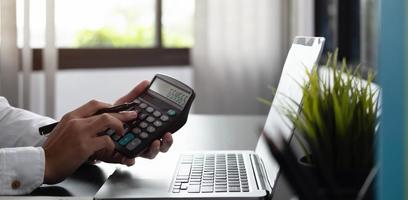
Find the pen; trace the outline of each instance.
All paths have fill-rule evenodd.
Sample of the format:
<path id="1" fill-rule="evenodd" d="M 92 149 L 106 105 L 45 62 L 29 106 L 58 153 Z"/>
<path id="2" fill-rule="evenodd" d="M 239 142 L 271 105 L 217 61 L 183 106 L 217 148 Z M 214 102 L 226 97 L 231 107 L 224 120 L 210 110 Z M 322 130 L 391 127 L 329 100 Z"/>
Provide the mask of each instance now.
<path id="1" fill-rule="evenodd" d="M 101 109 L 99 110 L 94 114 L 92 115 L 97 115 L 105 113 L 116 113 L 121 111 L 126 110 L 138 104 L 135 103 L 133 102 L 131 103 L 127 103 L 115 106 L 108 108 Z M 42 135 L 46 135 L 48 134 L 57 126 L 58 122 L 56 122 L 51 124 L 50 124 L 39 128 L 39 134 Z"/>

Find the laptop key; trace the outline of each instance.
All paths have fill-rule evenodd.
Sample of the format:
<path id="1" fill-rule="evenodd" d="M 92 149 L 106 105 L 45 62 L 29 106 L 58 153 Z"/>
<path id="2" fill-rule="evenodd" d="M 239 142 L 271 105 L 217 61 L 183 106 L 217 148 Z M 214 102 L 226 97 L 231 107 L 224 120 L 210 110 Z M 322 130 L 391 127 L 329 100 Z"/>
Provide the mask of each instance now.
<path id="1" fill-rule="evenodd" d="M 173 189 L 173 193 L 180 193 L 180 189 Z"/>
<path id="2" fill-rule="evenodd" d="M 215 192 L 227 192 L 227 187 L 215 187 Z"/>
<path id="3" fill-rule="evenodd" d="M 184 175 L 188 176 L 190 173 L 191 165 L 186 164 L 180 165 L 179 171 L 178 174 L 179 175 Z"/>
<path id="4" fill-rule="evenodd" d="M 180 187 L 181 190 L 187 190 L 188 186 L 188 183 L 182 183 L 182 185 Z"/>
<path id="5" fill-rule="evenodd" d="M 200 185 L 190 185 L 188 188 L 188 192 L 191 193 L 199 193 L 200 191 Z"/>
<path id="6" fill-rule="evenodd" d="M 230 192 L 240 192 L 240 187 L 230 187 L 228 188 Z"/>
<path id="7" fill-rule="evenodd" d="M 201 192 L 204 193 L 212 193 L 214 188 L 213 187 L 209 187 L 205 186 L 206 187 L 201 187 Z"/>

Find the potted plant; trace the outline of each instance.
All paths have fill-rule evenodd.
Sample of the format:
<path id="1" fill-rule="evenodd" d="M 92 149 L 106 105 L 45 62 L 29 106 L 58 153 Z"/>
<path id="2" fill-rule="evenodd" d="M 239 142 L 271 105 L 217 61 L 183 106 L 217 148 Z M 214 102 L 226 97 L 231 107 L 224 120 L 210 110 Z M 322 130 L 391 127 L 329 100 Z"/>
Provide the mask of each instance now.
<path id="1" fill-rule="evenodd" d="M 375 76 L 370 71 L 364 81 L 358 66 L 354 69 L 348 66 L 345 60 L 338 67 L 337 51 L 333 54 L 329 54 L 325 67 L 330 72 L 321 76 L 316 66 L 312 72 L 308 72 L 308 80 L 306 85 L 300 85 L 303 91 L 303 99 L 302 104 L 298 105 L 300 112 L 289 107 L 282 109 L 294 125 L 295 129 L 295 137 L 304 151 L 304 155 L 300 160 L 300 165 L 312 171 L 320 180 L 321 187 L 328 187 L 327 192 L 331 199 L 355 199 L 356 195 L 375 163 L 375 139 L 379 124 L 379 91 L 371 84 Z M 267 102 L 264 98 L 262 102 Z"/>

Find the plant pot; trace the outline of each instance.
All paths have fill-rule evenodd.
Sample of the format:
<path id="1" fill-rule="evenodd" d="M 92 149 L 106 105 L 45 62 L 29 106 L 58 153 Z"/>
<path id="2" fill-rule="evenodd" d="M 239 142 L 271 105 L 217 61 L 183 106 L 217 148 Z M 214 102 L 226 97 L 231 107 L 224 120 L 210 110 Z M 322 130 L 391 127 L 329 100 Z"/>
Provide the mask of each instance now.
<path id="1" fill-rule="evenodd" d="M 372 169 L 347 169 L 343 170 L 337 170 L 333 172 L 332 177 L 334 178 L 336 186 L 333 192 L 325 185 L 325 181 L 318 179 L 319 185 L 328 197 L 328 199 L 345 200 L 355 200 L 370 171 Z M 307 162 L 306 155 L 298 160 L 300 167 L 309 172 L 317 177 L 322 177 L 319 174 L 318 169 L 313 163 Z M 365 199 L 373 199 L 372 191 L 369 191 L 369 193 Z M 313 162 L 313 157 L 311 157 L 311 158 Z"/>

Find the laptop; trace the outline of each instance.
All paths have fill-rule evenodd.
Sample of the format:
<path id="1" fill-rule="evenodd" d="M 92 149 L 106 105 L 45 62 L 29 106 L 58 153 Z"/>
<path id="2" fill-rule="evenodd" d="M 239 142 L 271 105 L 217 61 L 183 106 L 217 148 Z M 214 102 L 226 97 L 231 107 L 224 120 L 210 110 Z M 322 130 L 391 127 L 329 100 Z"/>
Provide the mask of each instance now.
<path id="1" fill-rule="evenodd" d="M 152 177 L 142 177 L 140 172 L 138 177 L 133 176 L 131 171 L 122 171 L 118 169 L 112 174 L 96 194 L 94 198 L 99 200 L 110 199 L 227 199 L 264 199 L 269 197 L 273 194 L 279 170 L 279 166 L 268 149 L 262 135 L 258 141 L 255 151 L 218 151 L 186 152 L 173 157 L 168 157 L 163 166 L 157 166 L 157 173 L 147 175 Z M 289 140 L 293 132 L 293 126 L 282 112 L 282 106 L 288 106 L 298 109 L 294 102 L 301 103 L 303 94 L 299 84 L 303 84 L 307 79 L 307 71 L 311 71 L 320 57 L 325 39 L 318 37 L 295 37 L 286 59 L 275 95 L 263 130 L 273 139 L 278 133 Z M 290 103 L 289 98 L 295 101 Z"/>

